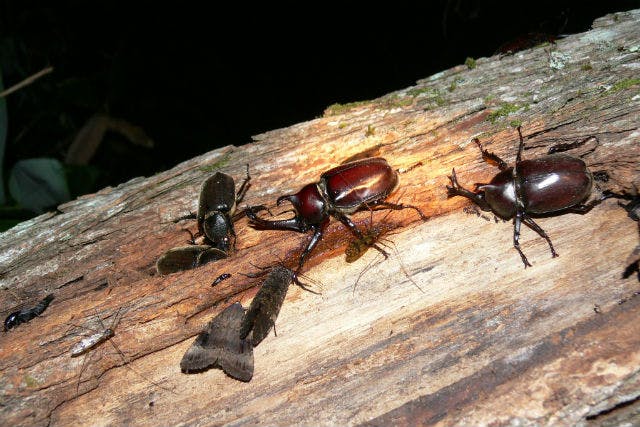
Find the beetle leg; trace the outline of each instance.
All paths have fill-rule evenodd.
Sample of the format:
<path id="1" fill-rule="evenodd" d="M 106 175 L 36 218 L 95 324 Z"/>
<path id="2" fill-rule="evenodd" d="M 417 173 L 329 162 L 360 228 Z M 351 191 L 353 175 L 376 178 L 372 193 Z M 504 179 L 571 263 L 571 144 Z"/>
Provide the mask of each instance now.
<path id="1" fill-rule="evenodd" d="M 593 207 L 597 206 L 605 200 L 610 198 L 625 199 L 630 199 L 624 195 L 615 193 L 608 190 L 600 192 L 599 186 L 595 186 L 600 193 L 600 196 L 584 204 L 579 204 L 566 209 L 567 212 L 575 213 L 580 214 L 585 214 L 590 211 Z M 624 206 L 619 201 L 618 203 L 619 205 Z"/>
<path id="2" fill-rule="evenodd" d="M 483 192 L 479 193 L 475 193 L 468 190 L 459 185 L 455 171 L 455 169 L 452 169 L 452 175 L 448 177 L 451 182 L 452 186 L 446 186 L 448 194 L 447 195 L 448 197 L 461 196 L 468 198 L 485 211 L 491 211 L 491 209 L 484 199 Z"/>
<path id="3" fill-rule="evenodd" d="M 256 213 L 265 210 L 269 211 L 265 206 L 261 205 L 259 206 L 250 206 L 245 209 L 245 213 L 253 225 L 260 229 L 266 229 L 289 230 L 300 232 L 305 232 L 309 230 L 309 226 L 305 222 L 300 220 L 297 215 L 292 218 L 280 220 L 265 220 L 258 217 Z"/>
<path id="4" fill-rule="evenodd" d="M 339 212 L 332 212 L 333 217 L 334 216 L 342 222 L 346 227 L 350 229 L 353 234 L 360 240 L 364 240 L 365 239 L 362 233 L 353 222 L 349 217 Z"/>
<path id="5" fill-rule="evenodd" d="M 320 241 L 327 226 L 329 222 L 329 218 L 319 225 L 313 226 L 314 233 L 311 239 L 302 253 L 299 259 L 299 264 L 298 273 L 305 261 L 305 260 L 308 255 L 315 247 Z"/>
<path id="6" fill-rule="evenodd" d="M 583 145 L 588 141 L 595 138 L 596 143 L 600 143 L 596 136 L 592 135 L 582 140 L 571 143 L 562 144 L 558 144 L 553 146 L 549 148 L 547 154 L 552 154 L 556 153 L 563 152 L 579 147 Z"/>
<path id="7" fill-rule="evenodd" d="M 558 255 L 555 250 L 552 244 L 551 240 L 544 230 L 530 217 L 526 215 L 523 215 L 522 219 L 524 223 L 546 240 L 550 248 L 551 253 L 553 258 L 558 257 Z"/>
<path id="8" fill-rule="evenodd" d="M 640 217 L 640 196 L 631 196 L 623 195 L 621 198 L 628 200 L 630 200 L 628 204 L 624 204 L 618 201 L 618 205 L 625 209 L 627 211 L 629 218 L 635 221 L 639 221 Z M 640 228 L 640 222 L 639 225 Z"/>
<path id="9" fill-rule="evenodd" d="M 354 233 L 359 240 L 364 242 L 367 240 L 362 233 L 348 216 L 338 212 L 332 214 L 337 218 Z M 383 255 L 386 260 L 388 257 L 388 253 L 376 244 L 369 245 L 374 248 Z"/>
<path id="10" fill-rule="evenodd" d="M 484 149 L 478 138 L 474 138 L 473 140 L 481 151 L 482 157 L 484 161 L 488 163 L 496 166 L 502 171 L 508 169 L 508 164 L 497 155 Z"/>
<path id="11" fill-rule="evenodd" d="M 514 247 L 520 255 L 525 267 L 532 266 L 527 259 L 520 247 L 519 241 L 520 233 L 520 228 L 522 220 L 523 213 L 518 210 L 514 219 L 514 234 L 513 241 Z"/>
<path id="12" fill-rule="evenodd" d="M 383 201 L 379 201 L 375 203 L 375 206 L 381 206 L 385 209 L 397 210 L 410 209 L 414 209 L 419 215 L 422 220 L 425 221 L 428 219 L 418 207 L 411 205 L 401 203 L 399 204 Z M 376 210 L 378 209 L 373 209 Z"/>
<path id="13" fill-rule="evenodd" d="M 298 278 L 298 272 L 294 272 L 292 275 L 292 279 L 295 284 L 304 290 L 314 294 L 319 295 L 322 293 L 318 292 L 317 292 L 309 288 L 305 283 L 301 282 Z"/>
<path id="14" fill-rule="evenodd" d="M 175 223 L 179 222 L 183 220 L 190 219 L 196 219 L 196 214 L 191 212 L 187 215 L 185 215 L 175 219 L 171 222 Z"/>
<path id="15" fill-rule="evenodd" d="M 233 239 L 233 243 L 232 246 L 234 251 L 236 251 L 237 250 L 236 245 L 237 236 L 235 232 L 234 224 L 233 220 L 233 218 L 229 224 L 229 231 Z M 244 216 L 244 211 L 242 211 L 242 212 Z"/>
<path id="16" fill-rule="evenodd" d="M 251 178 L 251 177 L 249 173 L 249 165 L 247 164 L 246 166 L 247 172 L 246 176 L 237 193 L 236 194 L 236 203 L 240 203 L 244 197 L 247 191 L 250 186 L 249 182 Z"/>
<path id="17" fill-rule="evenodd" d="M 315 247 L 321 239 L 326 228 L 329 222 L 329 218 L 328 218 L 320 224 L 310 227 L 315 231 L 311 239 L 303 251 L 299 259 L 298 265 L 298 269 L 294 272 L 294 279 L 296 284 L 306 289 L 297 278 L 297 275 L 301 270 L 306 258 L 309 254 Z"/>
<path id="18" fill-rule="evenodd" d="M 189 234 L 190 235 L 190 239 L 188 241 L 189 244 L 194 245 L 196 244 L 195 239 L 201 236 L 202 235 L 200 232 L 196 232 L 195 234 L 188 229 L 181 229 L 181 231 L 183 231 Z"/>
<path id="19" fill-rule="evenodd" d="M 231 217 L 232 222 L 234 222 L 246 215 L 246 211 L 245 210 L 241 210 L 239 211 L 234 213 Z"/>

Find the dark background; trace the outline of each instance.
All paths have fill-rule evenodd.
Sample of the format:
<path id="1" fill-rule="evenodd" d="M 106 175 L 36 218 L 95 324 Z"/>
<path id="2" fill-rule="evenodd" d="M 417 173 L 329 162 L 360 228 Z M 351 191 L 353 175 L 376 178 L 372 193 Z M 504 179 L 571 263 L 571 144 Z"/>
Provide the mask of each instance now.
<path id="1" fill-rule="evenodd" d="M 153 148 L 138 147 L 117 134 L 108 134 L 91 162 L 91 179 L 81 179 L 83 185 L 73 185 L 72 196 L 170 168 L 179 162 L 226 144 L 242 145 L 251 141 L 251 135 L 318 117 L 329 104 L 371 99 L 411 85 L 417 80 L 472 58 L 491 56 L 501 44 L 527 32 L 572 33 L 587 31 L 594 19 L 608 13 L 640 7 L 640 1 L 608 1 L 604 2 L 556 1 L 511 2 L 459 0 L 404 3 L 387 1 L 383 7 L 370 3 L 358 6 L 350 2 L 277 5 L 273 2 L 224 4 L 212 1 L 206 4 L 173 2 L 169 4 L 75 1 L 36 2 L 0 0 L 0 65 L 5 88 L 51 64 L 56 71 L 7 98 L 9 129 L 4 165 L 4 183 L 15 161 L 31 157 L 53 157 L 62 160 L 76 132 L 95 112 L 105 112 L 142 127 L 155 143 Z"/>

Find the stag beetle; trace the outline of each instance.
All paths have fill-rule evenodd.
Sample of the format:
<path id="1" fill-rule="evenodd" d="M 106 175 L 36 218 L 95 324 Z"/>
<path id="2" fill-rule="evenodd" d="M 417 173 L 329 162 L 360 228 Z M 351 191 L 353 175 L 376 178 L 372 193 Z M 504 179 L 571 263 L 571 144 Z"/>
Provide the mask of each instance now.
<path id="1" fill-rule="evenodd" d="M 234 179 L 232 177 L 219 171 L 204 181 L 201 187 L 197 214 L 189 214 L 173 221 L 177 222 L 186 219 L 197 219 L 198 233 L 193 237 L 204 236 L 203 244 L 198 247 L 188 246 L 174 248 L 166 252 L 157 262 L 157 268 L 161 275 L 196 267 L 210 261 L 227 257 L 233 241 L 234 249 L 236 236 L 233 224 L 245 212 L 236 212 L 237 205 L 243 198 L 250 185 L 249 167 L 247 163 L 247 174 L 236 195 Z"/>
<path id="2" fill-rule="evenodd" d="M 450 177 L 451 187 L 447 186 L 448 197 L 461 196 L 468 198 L 478 205 L 482 210 L 489 211 L 504 219 L 514 218 L 514 247 L 520 255 L 525 267 L 531 265 L 522 251 L 519 244 L 520 227 L 523 222 L 547 241 L 553 258 L 558 256 L 548 235 L 530 216 L 544 216 L 557 215 L 571 212 L 585 214 L 605 199 L 616 195 L 608 192 L 588 203 L 584 203 L 591 193 L 594 178 L 582 160 L 565 154 L 551 154 L 530 160 L 521 160 L 525 142 L 518 126 L 519 144 L 515 165 L 510 167 L 496 155 L 485 150 L 477 138 L 473 139 L 481 151 L 482 157 L 487 163 L 496 164 L 501 171 L 487 184 L 476 184 L 476 193 L 459 186 L 454 168 Z M 576 147 L 595 137 L 590 137 L 582 141 L 551 147 L 548 153 L 556 153 Z"/>
<path id="3" fill-rule="evenodd" d="M 398 210 L 410 208 L 415 210 L 423 221 L 427 219 L 420 209 L 411 205 L 390 203 L 385 200 L 398 184 L 398 174 L 387 162 L 384 158 L 367 158 L 340 165 L 323 173 L 318 182 L 305 185 L 298 193 L 281 196 L 277 199 L 277 206 L 288 200 L 293 206 L 296 213 L 293 218 L 281 220 L 266 220 L 258 217 L 257 212 L 268 209 L 263 205 L 247 207 L 246 214 L 254 226 L 261 229 L 291 230 L 303 233 L 312 230 L 313 236 L 300 256 L 297 270 L 294 274 L 294 280 L 299 285 L 296 276 L 301 269 L 307 257 L 321 239 L 332 216 L 341 221 L 358 239 L 364 239 L 363 234 L 351 220 L 348 215 L 364 208 L 375 209 L 389 209 Z M 373 246 L 386 256 L 388 255 L 381 248 Z"/>

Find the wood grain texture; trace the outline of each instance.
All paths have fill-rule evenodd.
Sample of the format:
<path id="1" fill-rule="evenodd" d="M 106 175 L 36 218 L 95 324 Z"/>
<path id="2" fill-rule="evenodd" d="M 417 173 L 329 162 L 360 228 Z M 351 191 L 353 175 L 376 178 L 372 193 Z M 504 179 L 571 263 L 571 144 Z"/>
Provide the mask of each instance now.
<path id="1" fill-rule="evenodd" d="M 480 58 L 473 69 L 460 65 L 378 99 L 332 109 L 319 119 L 259 135 L 252 144 L 212 151 L 149 178 L 139 178 L 59 206 L 59 212 L 42 215 L 0 235 L 0 305 L 5 315 L 53 293 L 56 298 L 42 316 L 0 335 L 0 425 L 216 425 L 220 424 L 315 425 L 595 425 L 638 417 L 640 389 L 640 316 L 637 278 L 621 279 L 627 257 L 638 244 L 638 227 L 614 201 L 605 202 L 586 215 L 569 214 L 537 221 L 550 236 L 560 256 L 552 260 L 546 242 L 527 228 L 520 241 L 533 267 L 525 269 L 512 245 L 512 224 L 465 213 L 466 199 L 446 197 L 447 176 L 454 166 L 462 185 L 488 181 L 498 170 L 484 163 L 471 138 L 479 136 L 486 148 L 512 163 L 517 145 L 516 121 L 521 123 L 527 146 L 525 159 L 544 154 L 549 146 L 595 135 L 599 141 L 575 150 L 593 171 L 606 171 L 610 178 L 603 188 L 635 194 L 640 186 L 640 51 L 639 10 L 609 15 L 596 21 L 592 30 L 507 57 Z M 307 263 L 305 273 L 323 285 L 319 296 L 291 286 L 277 321 L 277 336 L 270 335 L 254 350 L 255 372 L 250 383 L 235 382 L 218 369 L 191 376 L 180 373 L 180 359 L 202 328 L 216 314 L 237 300 L 247 306 L 261 281 L 240 275 L 284 259 L 294 259 L 311 236 L 290 232 L 253 230 L 244 218 L 236 223 L 238 251 L 229 258 L 187 271 L 158 277 L 153 264 L 167 249 L 186 244 L 189 235 L 171 220 L 196 210 L 201 182 L 220 169 L 240 183 L 249 162 L 253 180 L 244 203 L 274 205 L 275 199 L 317 179 L 322 172 L 361 152 L 385 157 L 395 169 L 422 165 L 400 176 L 400 186 L 390 199 L 420 206 L 431 219 L 422 223 L 411 210 L 394 212 L 384 219 L 398 227 L 386 235 L 396 247 L 388 261 L 374 263 L 353 288 L 360 273 L 378 254 L 373 249 L 352 265 L 344 262 L 344 249 L 351 235 L 335 220 Z M 82 358 L 70 358 L 69 348 L 121 307 L 125 310 L 112 339 L 127 359 L 105 344 Z M 212 281 L 226 271 L 234 276 L 211 288 Z M 354 215 L 357 224 L 368 224 L 368 212 Z M 403 267 L 422 291 L 402 273 Z M 375 213 L 374 223 L 386 214 Z"/>

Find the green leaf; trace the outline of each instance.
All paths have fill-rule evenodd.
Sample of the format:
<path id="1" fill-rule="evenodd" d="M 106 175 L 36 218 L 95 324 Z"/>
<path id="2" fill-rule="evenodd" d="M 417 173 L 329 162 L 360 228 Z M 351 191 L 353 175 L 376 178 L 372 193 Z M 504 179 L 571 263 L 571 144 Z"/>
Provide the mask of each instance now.
<path id="1" fill-rule="evenodd" d="M 96 184 L 101 174 L 100 170 L 96 167 L 91 165 L 73 165 L 65 164 L 64 166 L 66 178 L 71 198 L 72 197 L 76 197 L 96 191 Z"/>
<path id="2" fill-rule="evenodd" d="M 3 166 L 6 141 L 8 126 L 8 118 L 7 114 L 6 101 L 3 96 L 0 100 L 0 204 L 4 204 L 6 202 L 5 198 L 3 176 Z M 2 73 L 0 68 L 0 92 L 4 91 L 4 87 L 2 79 Z"/>
<path id="3" fill-rule="evenodd" d="M 23 207 L 38 213 L 42 212 L 46 209 L 54 207 L 63 202 L 69 200 L 70 197 L 63 166 L 58 160 L 50 158 L 35 158 L 18 161 L 14 166 L 9 179 L 9 191 L 13 198 Z"/>

